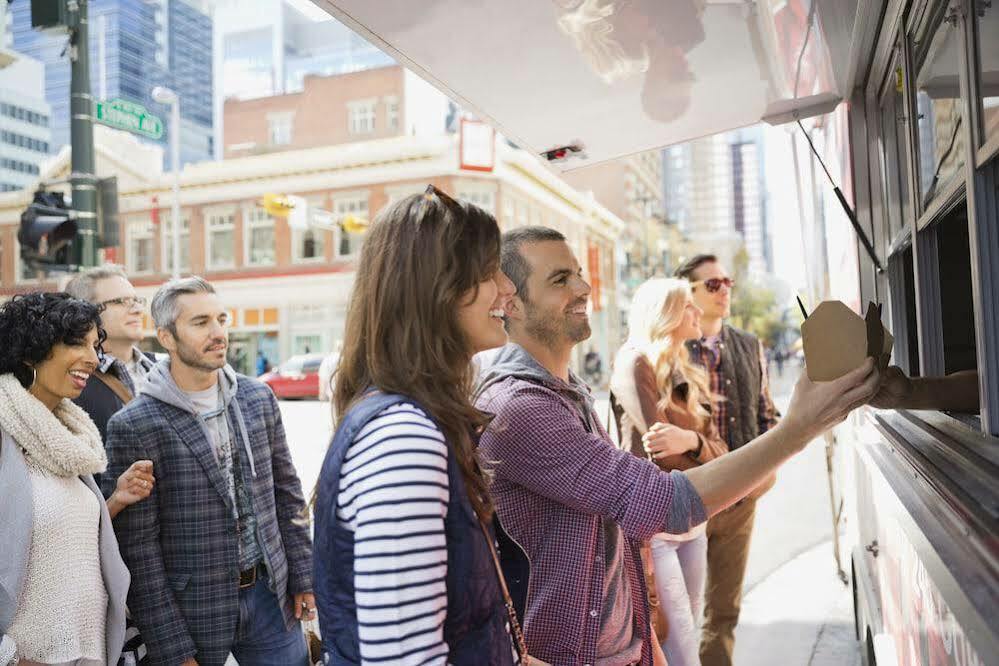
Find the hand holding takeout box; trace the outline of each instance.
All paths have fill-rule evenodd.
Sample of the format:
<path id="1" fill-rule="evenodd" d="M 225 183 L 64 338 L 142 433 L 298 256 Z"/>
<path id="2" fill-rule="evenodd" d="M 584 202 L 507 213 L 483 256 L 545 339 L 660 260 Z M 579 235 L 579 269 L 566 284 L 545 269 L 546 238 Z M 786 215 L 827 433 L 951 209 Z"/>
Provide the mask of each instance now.
<path id="1" fill-rule="evenodd" d="M 801 327 L 807 374 L 812 381 L 830 381 L 838 378 L 861 365 L 867 357 L 873 357 L 882 372 L 887 368 L 893 344 L 893 337 L 881 322 L 882 305 L 869 303 L 865 318 L 861 317 L 840 301 L 823 301 L 807 318 Z"/>

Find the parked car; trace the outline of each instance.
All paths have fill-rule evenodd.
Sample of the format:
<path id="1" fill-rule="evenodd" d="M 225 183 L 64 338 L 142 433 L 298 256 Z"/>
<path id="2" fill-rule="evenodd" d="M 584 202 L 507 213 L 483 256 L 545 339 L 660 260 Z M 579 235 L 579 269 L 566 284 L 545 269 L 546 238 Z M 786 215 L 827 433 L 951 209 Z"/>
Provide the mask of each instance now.
<path id="1" fill-rule="evenodd" d="M 318 398 L 322 401 L 331 401 L 333 389 L 332 379 L 337 367 L 339 360 L 339 353 L 334 352 L 324 357 L 318 372 L 319 390 Z"/>
<path id="2" fill-rule="evenodd" d="M 270 386 L 278 399 L 301 398 L 319 398 L 319 368 L 323 360 L 324 356 L 320 354 L 304 354 L 291 357 L 275 369 L 261 376 L 260 380 Z"/>

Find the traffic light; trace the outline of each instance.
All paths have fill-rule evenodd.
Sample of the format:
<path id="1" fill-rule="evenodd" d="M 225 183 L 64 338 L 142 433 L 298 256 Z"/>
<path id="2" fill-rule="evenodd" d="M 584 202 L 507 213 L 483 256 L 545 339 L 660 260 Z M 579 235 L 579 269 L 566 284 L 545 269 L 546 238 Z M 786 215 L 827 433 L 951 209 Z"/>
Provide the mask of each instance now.
<path id="1" fill-rule="evenodd" d="M 97 184 L 98 246 L 102 248 L 117 247 L 119 243 L 118 198 L 117 177 L 114 176 L 98 180 Z"/>
<path id="2" fill-rule="evenodd" d="M 70 251 L 77 232 L 76 211 L 69 209 L 61 192 L 36 191 L 32 202 L 22 214 L 18 238 L 20 244 L 22 260 L 31 265 L 68 266 L 72 263 Z"/>

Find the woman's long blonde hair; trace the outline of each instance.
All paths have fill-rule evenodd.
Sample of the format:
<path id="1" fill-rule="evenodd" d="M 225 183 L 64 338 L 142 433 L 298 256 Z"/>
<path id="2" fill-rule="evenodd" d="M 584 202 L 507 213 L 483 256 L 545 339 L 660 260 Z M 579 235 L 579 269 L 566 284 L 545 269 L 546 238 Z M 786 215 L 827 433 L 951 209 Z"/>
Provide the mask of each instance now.
<path id="1" fill-rule="evenodd" d="M 664 412 L 672 398 L 672 374 L 679 370 L 687 383 L 688 388 L 685 403 L 686 409 L 706 425 L 710 416 L 710 408 L 717 399 L 710 389 L 709 377 L 706 370 L 692 362 L 684 340 L 675 338 L 674 334 L 682 322 L 686 304 L 691 295 L 691 285 L 686 279 L 662 278 L 652 278 L 640 285 L 633 296 L 628 318 L 629 343 L 644 354 L 654 369 L 657 386 L 661 396 L 658 406 L 660 412 Z"/>

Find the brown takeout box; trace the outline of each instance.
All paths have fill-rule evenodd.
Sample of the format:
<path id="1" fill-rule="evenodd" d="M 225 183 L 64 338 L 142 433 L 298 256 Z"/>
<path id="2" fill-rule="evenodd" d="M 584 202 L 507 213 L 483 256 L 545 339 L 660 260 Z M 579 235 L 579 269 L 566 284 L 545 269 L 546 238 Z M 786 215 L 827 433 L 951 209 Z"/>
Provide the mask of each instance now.
<path id="1" fill-rule="evenodd" d="M 888 366 L 894 338 L 881 322 L 882 305 L 870 302 L 865 317 L 861 317 L 840 301 L 823 301 L 801 326 L 803 347 L 808 375 L 812 381 L 829 381 L 839 378 L 862 364 L 867 357 L 873 357 L 882 371 Z"/>

